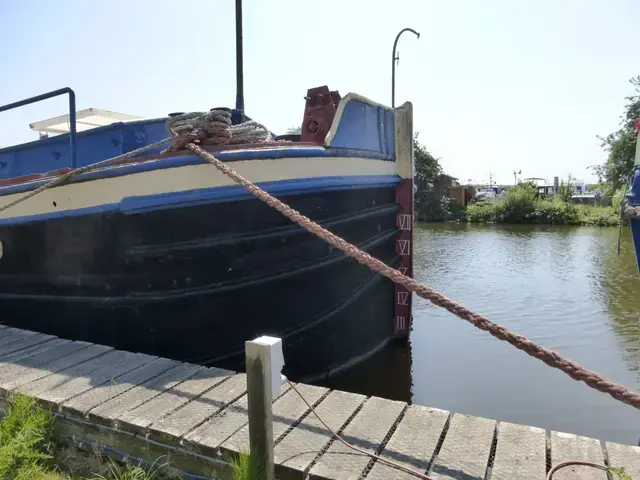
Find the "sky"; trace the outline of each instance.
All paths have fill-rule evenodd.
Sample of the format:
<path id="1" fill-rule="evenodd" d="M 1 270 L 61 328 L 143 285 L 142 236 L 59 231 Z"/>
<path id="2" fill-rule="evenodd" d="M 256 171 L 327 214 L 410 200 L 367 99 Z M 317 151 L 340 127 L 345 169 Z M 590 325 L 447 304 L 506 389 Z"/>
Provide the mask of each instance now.
<path id="1" fill-rule="evenodd" d="M 245 107 L 248 115 L 280 133 L 301 123 L 306 89 L 326 84 L 343 95 L 353 91 L 388 106 L 391 102 L 391 57 L 394 38 L 401 29 L 409 26 L 422 34 L 419 39 L 406 32 L 399 41 L 400 62 L 396 70 L 396 105 L 410 100 L 414 106 L 414 127 L 421 141 L 439 160 L 445 171 L 464 182 L 485 183 L 491 178 L 500 183 L 513 183 L 513 170 L 522 171 L 519 177 L 573 176 L 589 182 L 595 180 L 588 167 L 606 160 L 597 137 L 617 130 L 626 97 L 634 92 L 628 80 L 640 72 L 639 29 L 640 1 L 636 0 L 324 0 L 317 2 L 298 0 L 244 0 Z M 176 111 L 202 110 L 235 104 L 234 0 L 112 0 L 108 2 L 23 0 L 0 0 L 0 105 L 66 86 L 76 90 L 78 109 L 93 107 L 152 118 Z M 0 114 L 0 147 L 37 139 L 28 123 L 67 113 L 67 101 L 62 97 Z"/>

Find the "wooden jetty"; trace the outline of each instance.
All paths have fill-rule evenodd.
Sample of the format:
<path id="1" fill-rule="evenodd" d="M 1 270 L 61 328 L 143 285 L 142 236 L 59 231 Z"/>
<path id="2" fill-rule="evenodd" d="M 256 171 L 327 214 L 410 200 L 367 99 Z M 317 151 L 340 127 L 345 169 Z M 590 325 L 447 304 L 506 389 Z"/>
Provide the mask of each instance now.
<path id="1" fill-rule="evenodd" d="M 24 393 L 51 407 L 58 419 L 57 424 L 64 438 L 81 445 L 104 449 L 107 453 L 150 461 L 161 458 L 183 474 L 183 478 L 230 478 L 229 458 L 249 450 L 246 375 L 215 368 L 208 368 L 144 354 L 114 350 L 110 347 L 61 339 L 45 334 L 0 326 L 0 395 L 3 406 L 8 394 Z M 614 467 L 624 467 L 631 478 L 640 479 L 640 447 L 617 444 L 569 434 L 481 418 L 379 398 L 299 384 L 299 388 L 321 417 L 348 441 L 364 449 L 441 479 L 542 480 L 551 466 L 566 460 L 586 460 Z M 283 479 L 408 479 L 415 478 L 346 448 L 321 425 L 293 390 L 285 387 L 273 404 L 276 477 Z M 555 480 L 607 480 L 606 472 L 579 466 L 562 470 L 554 476 Z"/>

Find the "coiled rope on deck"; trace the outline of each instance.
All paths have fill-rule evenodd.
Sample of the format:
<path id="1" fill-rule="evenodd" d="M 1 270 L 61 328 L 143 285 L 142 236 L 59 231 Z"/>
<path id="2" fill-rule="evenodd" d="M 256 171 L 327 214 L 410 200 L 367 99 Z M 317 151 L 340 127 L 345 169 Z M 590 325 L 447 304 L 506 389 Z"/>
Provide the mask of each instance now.
<path id="1" fill-rule="evenodd" d="M 166 123 L 166 127 L 174 137 L 175 143 L 165 151 L 184 151 L 189 143 L 197 143 L 201 145 L 217 145 L 265 142 L 271 141 L 271 134 L 265 126 L 255 121 L 249 121 L 232 126 L 231 111 L 227 109 L 212 109 L 208 112 L 191 112 L 178 115 L 169 118 Z"/>

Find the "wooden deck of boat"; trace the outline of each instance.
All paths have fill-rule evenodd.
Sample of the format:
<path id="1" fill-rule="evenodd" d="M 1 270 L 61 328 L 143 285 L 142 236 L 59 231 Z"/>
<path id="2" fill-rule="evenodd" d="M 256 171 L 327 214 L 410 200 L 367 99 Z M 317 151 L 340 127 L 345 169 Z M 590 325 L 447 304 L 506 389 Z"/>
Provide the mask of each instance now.
<path id="1" fill-rule="evenodd" d="M 143 354 L 115 350 L 110 347 L 62 339 L 34 332 L 0 326 L 0 395 L 3 403 L 8 393 L 20 392 L 34 397 L 52 408 L 58 417 L 58 425 L 64 437 L 86 445 L 103 447 L 109 452 L 153 461 L 159 457 L 187 475 L 182 478 L 230 478 L 228 459 L 239 452 L 248 452 L 246 375 L 214 368 L 208 368 Z M 587 460 L 614 467 L 623 466 L 631 477 L 640 479 L 640 447 L 617 444 L 574 435 L 496 421 L 383 399 L 301 384 L 299 388 L 321 417 L 353 444 L 440 479 L 470 479 L 513 480 L 543 479 L 549 467 L 565 460 Z M 414 478 L 346 448 L 322 427 L 294 391 L 285 387 L 273 404 L 276 478 L 359 479 L 407 479 Z M 608 479 L 605 472 L 584 467 L 561 470 L 554 480 L 589 479 Z"/>

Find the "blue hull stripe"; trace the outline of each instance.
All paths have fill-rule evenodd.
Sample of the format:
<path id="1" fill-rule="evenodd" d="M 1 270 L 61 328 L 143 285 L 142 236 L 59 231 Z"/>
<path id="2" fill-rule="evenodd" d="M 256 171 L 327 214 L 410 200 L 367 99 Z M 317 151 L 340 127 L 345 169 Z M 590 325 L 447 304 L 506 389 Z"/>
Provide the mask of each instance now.
<path id="1" fill-rule="evenodd" d="M 0 226 L 21 224 L 94 214 L 113 213 L 135 214 L 157 210 L 186 207 L 205 204 L 247 200 L 254 197 L 243 187 L 235 185 L 143 196 L 124 197 L 120 202 L 70 210 L 34 215 L 0 219 Z M 403 180 L 395 175 L 380 175 L 376 176 L 355 176 L 321 177 L 257 183 L 260 187 L 275 196 L 294 195 L 331 191 L 380 187 L 391 187 L 399 183 Z"/>
<path id="2" fill-rule="evenodd" d="M 394 161 L 394 156 L 374 152 L 340 148 L 306 147 L 302 148 L 291 148 L 264 150 L 245 150 L 218 152 L 214 154 L 218 159 L 227 162 L 247 160 L 274 160 L 284 158 L 294 158 L 345 157 L 366 158 L 374 160 L 383 160 Z M 191 165 L 204 164 L 203 160 L 198 155 L 182 155 L 177 157 L 164 158 L 145 162 L 126 165 L 115 168 L 105 168 L 73 177 L 69 183 L 88 181 L 99 179 L 110 178 L 156 170 L 180 167 Z M 49 179 L 11 185 L 0 188 L 0 196 L 33 190 L 53 179 Z"/>

